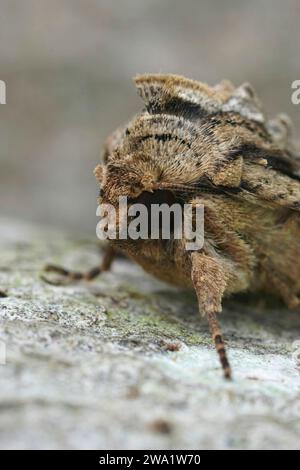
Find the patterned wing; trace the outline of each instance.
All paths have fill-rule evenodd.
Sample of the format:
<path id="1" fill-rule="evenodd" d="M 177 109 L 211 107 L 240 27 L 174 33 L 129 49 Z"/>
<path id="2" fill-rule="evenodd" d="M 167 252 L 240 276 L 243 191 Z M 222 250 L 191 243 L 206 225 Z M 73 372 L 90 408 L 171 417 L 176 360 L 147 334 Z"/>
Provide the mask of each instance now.
<path id="1" fill-rule="evenodd" d="M 291 142 L 291 124 L 286 116 L 278 116 L 275 120 L 267 121 L 260 102 L 251 86 L 247 83 L 236 88 L 229 82 L 223 82 L 213 87 L 175 75 L 150 74 L 136 77 L 135 82 L 139 92 L 146 106 L 146 110 L 156 123 L 167 122 L 181 123 L 182 128 L 181 132 L 195 149 L 195 158 L 199 157 L 199 168 L 207 169 L 208 182 L 212 188 L 219 188 L 237 197 L 249 199 L 255 203 L 287 207 L 296 210 L 300 210 L 300 160 Z M 201 173 L 199 187 L 203 177 Z M 176 121 L 175 116 L 181 120 Z"/>

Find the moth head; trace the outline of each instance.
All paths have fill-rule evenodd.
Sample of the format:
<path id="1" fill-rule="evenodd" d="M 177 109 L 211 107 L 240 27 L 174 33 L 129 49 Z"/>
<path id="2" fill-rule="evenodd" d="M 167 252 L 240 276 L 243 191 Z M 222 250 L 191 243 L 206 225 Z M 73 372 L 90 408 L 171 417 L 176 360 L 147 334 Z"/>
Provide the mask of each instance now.
<path id="1" fill-rule="evenodd" d="M 100 186 L 100 196 L 101 202 L 107 202 L 115 204 L 119 201 L 119 197 L 127 197 L 130 201 L 138 198 L 143 192 L 152 193 L 159 188 L 159 170 L 157 166 L 154 167 L 142 162 L 143 158 L 133 155 L 125 155 L 117 160 L 111 160 L 105 164 L 99 165 L 95 169 L 94 173 Z"/>
<path id="2" fill-rule="evenodd" d="M 116 236 L 115 241 L 120 247 L 124 244 L 124 240 L 119 237 L 119 231 L 123 223 L 129 224 L 132 218 L 128 214 L 129 208 L 135 204 L 142 205 L 147 211 L 148 227 L 151 227 L 151 208 L 153 204 L 157 205 L 164 204 L 171 206 L 177 201 L 174 193 L 166 188 L 164 190 L 160 185 L 158 168 L 146 164 L 146 158 L 144 164 L 140 163 L 144 158 L 138 158 L 134 155 L 123 155 L 117 160 L 111 159 L 106 163 L 102 165 L 98 165 L 95 170 L 95 175 L 101 187 L 98 201 L 100 206 L 110 205 L 114 206 L 114 213 L 117 217 L 112 219 L 114 229 L 113 232 Z M 127 247 L 131 242 L 127 237 L 125 243 Z M 127 197 L 125 202 L 123 197 Z"/>

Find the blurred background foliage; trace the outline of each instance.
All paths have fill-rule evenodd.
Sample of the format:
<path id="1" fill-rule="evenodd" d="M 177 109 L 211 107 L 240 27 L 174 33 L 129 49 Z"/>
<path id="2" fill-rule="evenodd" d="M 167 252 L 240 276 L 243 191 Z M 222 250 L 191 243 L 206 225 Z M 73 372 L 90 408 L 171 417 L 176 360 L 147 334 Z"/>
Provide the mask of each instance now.
<path id="1" fill-rule="evenodd" d="M 0 79 L 7 82 L 7 105 L 0 105 L 0 214 L 69 228 L 91 235 L 95 233 L 97 188 L 92 172 L 100 157 L 102 143 L 108 133 L 140 109 L 141 105 L 131 80 L 136 73 L 151 72 L 169 72 L 181 74 L 213 84 L 224 78 L 230 79 L 237 85 L 247 80 L 255 87 L 270 115 L 285 111 L 294 119 L 295 137 L 300 136 L 300 106 L 291 105 L 291 82 L 300 78 L 299 61 L 300 39 L 299 28 L 300 0 L 254 0 L 250 1 L 232 0 L 35 0 L 0 0 Z"/>

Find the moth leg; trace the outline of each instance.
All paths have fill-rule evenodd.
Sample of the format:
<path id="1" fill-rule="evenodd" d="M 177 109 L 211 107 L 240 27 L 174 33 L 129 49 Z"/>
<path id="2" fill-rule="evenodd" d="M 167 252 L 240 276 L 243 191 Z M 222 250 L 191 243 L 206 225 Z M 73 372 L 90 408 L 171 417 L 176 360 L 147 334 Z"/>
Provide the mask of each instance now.
<path id="1" fill-rule="evenodd" d="M 276 275 L 276 271 L 274 269 L 272 273 L 273 274 L 269 273 L 268 277 L 272 290 L 278 294 L 288 308 L 292 310 L 300 310 L 300 299 L 295 290 L 289 285 L 288 281 L 284 281 L 279 275 Z"/>
<path id="2" fill-rule="evenodd" d="M 44 271 L 46 273 L 55 273 L 61 276 L 60 278 L 56 279 L 51 279 L 44 275 L 41 275 L 41 279 L 49 284 L 58 286 L 61 285 L 67 285 L 75 281 L 83 280 L 90 281 L 94 279 L 101 273 L 109 270 L 115 257 L 116 253 L 113 247 L 109 245 L 106 249 L 101 264 L 97 267 L 93 268 L 86 272 L 82 272 L 72 271 L 64 268 L 60 266 L 50 264 L 45 266 Z"/>
<path id="3" fill-rule="evenodd" d="M 260 268 L 264 275 L 264 284 L 263 289 L 268 292 L 280 298 L 287 307 L 288 309 L 295 310 L 300 310 L 300 302 L 297 271 L 294 273 L 292 265 L 284 271 L 274 263 L 272 263 L 270 259 L 266 257 L 260 261 Z"/>
<path id="4" fill-rule="evenodd" d="M 300 308 L 300 301 L 299 297 L 287 284 L 283 283 L 280 279 L 276 278 L 277 279 L 273 279 L 273 282 L 274 286 L 287 307 L 292 310 L 299 310 Z"/>
<path id="5" fill-rule="evenodd" d="M 226 285 L 226 272 L 216 260 L 202 253 L 194 252 L 191 255 L 192 266 L 191 275 L 193 284 L 197 295 L 200 312 L 206 315 L 212 336 L 223 370 L 225 379 L 232 379 L 232 371 L 227 356 L 221 328 L 216 315 L 223 309 L 221 304 Z"/>

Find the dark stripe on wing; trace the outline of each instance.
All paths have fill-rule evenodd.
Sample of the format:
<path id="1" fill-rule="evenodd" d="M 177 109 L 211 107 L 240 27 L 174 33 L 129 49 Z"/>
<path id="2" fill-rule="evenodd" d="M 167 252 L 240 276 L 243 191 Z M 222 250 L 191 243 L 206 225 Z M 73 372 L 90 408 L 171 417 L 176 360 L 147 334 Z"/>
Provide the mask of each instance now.
<path id="1" fill-rule="evenodd" d="M 173 96 L 168 99 L 164 100 L 158 100 L 154 99 L 149 101 L 146 105 L 147 111 L 151 114 L 166 114 L 173 115 L 184 118 L 188 120 L 193 121 L 202 119 L 208 115 L 208 113 L 200 104 L 189 101 L 184 99 L 177 96 Z"/>
<path id="2" fill-rule="evenodd" d="M 152 139 L 158 142 L 167 142 L 173 140 L 178 141 L 189 148 L 191 148 L 191 143 L 184 139 L 182 139 L 176 135 L 175 135 L 171 133 L 165 133 L 159 134 L 155 133 L 151 133 L 146 135 L 140 136 L 135 136 L 131 138 L 132 144 L 135 146 L 139 146 L 140 143 L 145 141 L 149 139 Z"/>
<path id="3" fill-rule="evenodd" d="M 248 159 L 253 161 L 262 159 L 266 160 L 269 167 L 291 177 L 292 179 L 300 180 L 300 160 L 298 161 L 297 157 L 293 157 L 286 153 L 280 150 L 270 150 L 259 147 L 254 144 L 249 143 L 245 143 L 240 146 L 229 153 L 226 158 L 229 161 L 234 160 L 237 156 L 241 155 L 246 160 Z"/>

